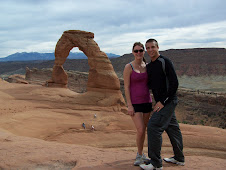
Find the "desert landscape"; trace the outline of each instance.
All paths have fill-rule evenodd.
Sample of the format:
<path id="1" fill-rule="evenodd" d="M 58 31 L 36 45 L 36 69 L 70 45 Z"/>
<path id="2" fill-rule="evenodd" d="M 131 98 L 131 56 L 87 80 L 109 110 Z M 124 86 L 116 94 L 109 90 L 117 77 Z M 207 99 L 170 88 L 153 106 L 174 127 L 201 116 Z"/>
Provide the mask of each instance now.
<path id="1" fill-rule="evenodd" d="M 51 70 L 28 70 L 26 76 L 20 75 L 15 75 L 8 79 L 11 83 L 7 81 L 0 79 L 0 141 L 1 145 L 0 150 L 0 169 L 99 169 L 141 169 L 138 167 L 133 166 L 136 150 L 135 136 L 136 132 L 130 116 L 126 115 L 123 109 L 120 110 L 111 106 L 105 107 L 90 103 L 89 105 L 85 104 L 90 102 L 86 95 L 86 85 L 88 78 L 88 73 L 77 73 L 68 72 L 69 80 L 68 88 L 61 88 L 44 86 L 45 81 L 51 77 Z M 164 169 L 198 169 L 224 169 L 226 165 L 226 129 L 218 128 L 219 122 L 223 122 L 222 126 L 225 126 L 224 116 L 225 98 L 215 97 L 212 99 L 207 97 L 202 97 L 179 90 L 179 97 L 181 101 L 177 108 L 176 112 L 177 118 L 181 121 L 180 126 L 182 131 L 184 143 L 184 151 L 186 158 L 186 166 L 182 167 L 169 164 L 163 163 Z M 212 108 L 218 110 L 223 116 L 216 115 L 208 121 L 210 126 L 194 125 L 187 124 L 184 120 L 188 121 L 193 114 L 192 122 L 199 120 L 198 111 Z M 163 139 L 162 157 L 168 157 L 173 154 L 169 139 L 164 132 Z M 207 106 L 196 105 L 197 110 L 192 109 L 195 103 L 202 102 L 203 98 L 205 103 L 211 103 Z M 145 141 L 144 153 L 147 154 L 147 141 Z M 83 122 L 87 128 L 82 127 Z M 190 102 L 195 99 L 194 104 Z M 80 79 L 76 84 L 76 80 Z"/>
<path id="2" fill-rule="evenodd" d="M 131 118 L 127 114 L 123 92 L 123 81 L 119 75 L 121 67 L 117 67 L 117 62 L 128 59 L 128 56 L 120 59 L 116 62 L 117 58 L 111 61 L 116 65 L 113 67 L 110 60 L 105 53 L 101 51 L 93 39 L 93 33 L 73 30 L 71 31 L 65 31 L 57 43 L 54 62 L 51 69 L 29 69 L 27 66 L 25 74 L 16 74 L 0 80 L 0 170 L 14 169 L 57 170 L 85 169 L 106 170 L 104 169 L 115 170 L 119 169 L 137 170 L 141 168 L 132 165 L 136 154 L 136 131 Z M 179 169 L 188 170 L 194 169 L 201 170 L 215 169 L 224 170 L 226 166 L 226 145 L 225 116 L 225 95 L 222 91 L 218 92 L 208 91 L 198 91 L 181 87 L 178 91 L 178 95 L 181 100 L 176 111 L 183 137 L 186 165 L 182 167 L 170 164 L 163 163 L 164 169 L 171 170 Z M 88 58 L 89 68 L 89 72 L 84 72 L 66 71 L 63 66 L 72 47 L 77 47 L 83 51 Z M 162 157 L 168 157 L 173 156 L 172 148 L 166 133 L 163 133 Z M 183 70 L 187 74 L 196 73 L 190 68 Z M 222 67 L 215 72 L 224 75 L 224 67 Z M 147 155 L 147 141 L 145 141 L 144 153 Z M 81 67 L 87 69 L 85 65 L 80 64 Z M 180 60 L 177 66 L 184 68 L 184 66 L 180 66 Z M 198 65 L 195 69 L 201 68 Z M 13 64 L 18 66 L 18 62 Z M 180 73 L 181 69 L 176 71 Z"/>
<path id="3" fill-rule="evenodd" d="M 130 117 L 122 112 L 115 111 L 110 107 L 105 107 L 81 105 L 76 104 L 76 98 L 80 98 L 81 93 L 77 93 L 65 88 L 51 88 L 40 85 L 12 83 L 0 80 L 0 91 L 1 95 L 0 100 L 0 147 L 0 169 L 103 169 L 141 169 L 132 165 L 136 152 L 135 136 L 136 132 Z M 193 169 L 224 169 L 226 165 L 226 130 L 220 128 L 197 125 L 180 124 L 184 142 L 184 151 L 186 158 L 186 165 L 182 167 L 164 163 L 164 169 L 184 169 L 188 170 Z M 167 135 L 164 132 L 163 139 L 162 157 L 167 157 L 172 155 L 172 149 Z M 145 154 L 147 154 L 147 144 L 145 141 Z M 82 123 L 85 123 L 86 129 L 82 128 Z M 95 130 L 90 129 L 92 124 L 95 128 Z"/>

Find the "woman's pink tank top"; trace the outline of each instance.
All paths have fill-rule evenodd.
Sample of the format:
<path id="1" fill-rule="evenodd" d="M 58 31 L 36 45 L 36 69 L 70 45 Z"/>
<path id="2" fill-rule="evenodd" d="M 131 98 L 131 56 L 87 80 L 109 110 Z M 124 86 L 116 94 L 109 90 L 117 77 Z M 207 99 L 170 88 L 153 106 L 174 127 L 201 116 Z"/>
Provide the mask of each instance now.
<path id="1" fill-rule="evenodd" d="M 148 76 L 147 72 L 143 73 L 139 73 L 135 72 L 131 63 L 130 64 L 132 68 L 132 72 L 130 76 L 130 95 L 132 104 L 150 103 L 152 102 L 152 98 L 151 98 L 147 83 L 148 83 Z"/>

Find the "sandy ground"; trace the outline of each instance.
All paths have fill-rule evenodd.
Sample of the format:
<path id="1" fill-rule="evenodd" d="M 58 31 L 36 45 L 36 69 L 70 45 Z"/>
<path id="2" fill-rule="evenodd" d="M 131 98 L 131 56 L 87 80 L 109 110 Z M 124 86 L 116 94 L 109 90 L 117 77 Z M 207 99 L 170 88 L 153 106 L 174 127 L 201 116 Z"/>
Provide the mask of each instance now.
<path id="1" fill-rule="evenodd" d="M 114 112 L 107 108 L 101 108 L 97 106 L 79 105 L 73 102 L 81 95 L 66 89 L 52 88 L 48 88 L 36 85 L 18 84 L 8 83 L 0 80 L 0 169 L 96 169 L 100 170 L 109 169 L 128 169 L 133 170 L 141 168 L 133 166 L 133 162 L 136 154 L 135 134 L 136 135 L 134 126 L 130 117 L 120 112 Z M 184 144 L 184 151 L 186 158 L 186 165 L 183 167 L 165 163 L 162 163 L 165 170 L 182 169 L 189 170 L 194 169 L 201 170 L 213 169 L 224 170 L 226 166 L 226 130 L 214 127 L 180 124 L 183 136 Z M 168 136 L 164 132 L 163 137 L 162 157 L 167 157 L 172 156 L 172 150 Z M 147 142 L 145 142 L 144 152 L 147 154 Z M 91 129 L 91 124 L 96 128 L 93 132 Z M 86 129 L 82 128 L 82 123 L 85 123 Z M 97 117 L 93 117 L 96 113 Z"/>

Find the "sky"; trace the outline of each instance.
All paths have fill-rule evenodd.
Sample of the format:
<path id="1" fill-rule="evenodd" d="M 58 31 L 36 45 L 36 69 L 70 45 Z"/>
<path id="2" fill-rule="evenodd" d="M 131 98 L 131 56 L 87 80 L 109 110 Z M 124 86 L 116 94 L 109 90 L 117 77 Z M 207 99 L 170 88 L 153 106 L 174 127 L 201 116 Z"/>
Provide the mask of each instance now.
<path id="1" fill-rule="evenodd" d="M 82 30 L 94 33 L 94 40 L 99 46 L 101 51 L 121 55 L 132 52 L 133 43 L 138 41 L 144 44 L 148 38 L 155 38 L 159 43 L 160 51 L 171 49 L 202 48 L 209 48 L 213 47 L 222 48 L 226 48 L 226 0 L 109 0 L 16 0 L 0 0 L 0 58 L 19 52 L 31 52 L 50 53 L 55 51 L 55 45 L 65 30 Z M 78 48 L 73 48 L 71 52 L 79 52 Z"/>

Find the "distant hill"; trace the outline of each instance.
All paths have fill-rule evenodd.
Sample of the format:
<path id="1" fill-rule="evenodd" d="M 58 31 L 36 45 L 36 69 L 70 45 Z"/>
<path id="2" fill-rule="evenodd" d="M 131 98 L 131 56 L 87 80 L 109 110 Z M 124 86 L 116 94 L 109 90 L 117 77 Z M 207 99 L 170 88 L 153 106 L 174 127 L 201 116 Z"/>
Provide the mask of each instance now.
<path id="1" fill-rule="evenodd" d="M 54 53 L 42 53 L 34 52 L 26 53 L 28 52 L 23 52 L 21 53 L 15 53 L 4 58 L 0 58 L 0 62 L 13 61 L 26 61 L 43 60 L 55 60 L 55 56 Z M 76 53 L 70 52 L 68 59 L 87 59 L 87 56 L 82 52 L 74 52 Z M 112 53 L 106 53 L 109 58 L 115 58 L 120 56 Z"/>
<path id="2" fill-rule="evenodd" d="M 195 48 L 191 49 L 173 49 L 162 51 L 160 51 L 160 54 L 167 57 L 171 59 L 174 64 L 178 76 L 186 75 L 189 76 L 194 76 L 213 75 L 226 76 L 226 49 L 224 48 Z M 111 59 L 111 61 L 113 65 L 116 72 L 122 72 L 124 68 L 125 64 L 126 64 L 134 59 L 134 58 L 133 54 L 126 54 L 116 59 Z M 150 58 L 146 52 L 145 54 L 145 59 L 149 62 L 150 62 Z"/>
<path id="3" fill-rule="evenodd" d="M 196 48 L 194 49 L 172 49 L 164 51 L 160 51 L 160 55 L 161 54 L 170 58 L 173 62 L 178 76 L 184 76 L 182 75 L 193 76 L 206 76 L 211 75 L 226 76 L 226 49 L 222 48 Z M 25 74 L 25 67 L 42 69 L 43 68 L 52 68 L 54 64 L 54 60 L 44 60 L 46 61 L 38 60 L 34 61 L 34 60 L 30 61 L 16 61 L 0 62 L 0 74 L 6 74 L 10 72 L 10 74 L 16 71 L 20 72 L 23 68 Z M 89 72 L 89 67 L 87 57 L 84 59 L 72 59 L 68 58 L 63 66 L 65 70 L 71 70 L 83 72 Z M 124 69 L 125 65 L 134 59 L 134 57 L 132 53 L 128 54 L 125 54 L 122 56 L 115 58 L 110 58 L 112 64 L 117 74 L 121 76 Z M 145 52 L 145 57 L 148 63 L 150 61 L 150 57 Z"/>

